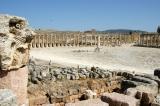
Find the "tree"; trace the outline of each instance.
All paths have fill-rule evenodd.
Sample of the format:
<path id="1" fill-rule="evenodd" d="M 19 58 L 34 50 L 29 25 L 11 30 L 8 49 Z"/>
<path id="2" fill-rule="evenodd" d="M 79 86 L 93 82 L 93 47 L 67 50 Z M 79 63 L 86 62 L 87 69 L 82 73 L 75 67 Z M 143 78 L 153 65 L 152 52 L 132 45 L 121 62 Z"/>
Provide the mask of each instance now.
<path id="1" fill-rule="evenodd" d="M 158 26 L 157 31 L 157 33 L 160 33 L 160 26 Z"/>

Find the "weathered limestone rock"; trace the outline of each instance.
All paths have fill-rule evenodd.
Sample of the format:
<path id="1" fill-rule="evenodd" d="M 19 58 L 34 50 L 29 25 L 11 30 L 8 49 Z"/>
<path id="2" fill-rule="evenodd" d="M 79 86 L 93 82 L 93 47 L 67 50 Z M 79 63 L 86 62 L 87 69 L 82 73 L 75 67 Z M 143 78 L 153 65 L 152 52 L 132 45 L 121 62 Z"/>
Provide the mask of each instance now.
<path id="1" fill-rule="evenodd" d="M 29 52 L 29 43 L 31 43 L 33 32 L 33 31 L 27 28 L 27 21 L 23 18 L 14 16 L 4 15 L 0 15 L 0 65 L 1 71 L 8 70 L 17 69 L 27 64 L 28 60 Z"/>
<path id="2" fill-rule="evenodd" d="M 101 100 L 109 104 L 109 106 L 139 106 L 139 100 L 138 100 L 133 97 L 121 94 L 113 92 L 114 93 L 105 93 L 101 96 Z"/>
<path id="3" fill-rule="evenodd" d="M 84 94 L 81 96 L 83 96 L 85 100 L 90 99 L 95 99 L 97 96 L 97 94 L 91 90 L 86 90 Z"/>
<path id="4" fill-rule="evenodd" d="M 24 65 L 26 65 L 29 59 L 29 53 L 30 45 L 34 32 L 26 26 L 28 25 L 27 21 L 23 18 L 15 16 L 4 15 L 0 15 L 0 89 L 3 88 L 7 88 L 13 90 L 17 97 L 18 105 L 27 104 L 27 90 L 28 72 L 28 68 Z"/>
<path id="5" fill-rule="evenodd" d="M 0 106 L 18 106 L 17 103 L 16 99 L 16 95 L 14 95 L 12 91 L 8 89 L 0 89 Z"/>
<path id="6" fill-rule="evenodd" d="M 99 99 L 88 99 L 90 100 L 77 101 L 79 102 L 72 103 L 68 103 L 64 106 L 109 106 L 108 103 L 106 103 L 102 101 Z"/>

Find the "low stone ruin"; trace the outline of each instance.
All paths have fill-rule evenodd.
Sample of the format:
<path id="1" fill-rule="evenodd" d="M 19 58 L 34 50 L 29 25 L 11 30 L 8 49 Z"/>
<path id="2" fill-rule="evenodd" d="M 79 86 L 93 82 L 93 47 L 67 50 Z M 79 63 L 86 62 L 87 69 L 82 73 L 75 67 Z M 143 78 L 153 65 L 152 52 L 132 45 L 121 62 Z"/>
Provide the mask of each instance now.
<path id="1" fill-rule="evenodd" d="M 117 76 L 118 77 L 115 77 L 115 73 L 108 70 L 104 70 L 97 67 L 91 68 L 93 69 L 83 68 L 59 67 L 46 65 L 38 65 L 34 63 L 36 62 L 30 62 L 29 67 L 29 79 L 28 88 L 29 102 L 31 106 L 41 105 L 43 104 L 47 104 L 66 105 L 64 104 L 89 99 L 95 99 L 105 92 L 113 92 L 114 89 L 118 89 L 120 87 L 120 83 L 122 79 Z"/>
<path id="2" fill-rule="evenodd" d="M 160 70 L 156 69 L 155 72 L 156 74 L 154 75 L 138 73 L 123 71 L 111 71 L 103 69 L 97 68 L 99 67 L 83 68 L 60 67 L 45 65 L 38 65 L 34 63 L 36 62 L 31 62 L 29 66 L 29 76 L 28 91 L 30 104 L 31 106 L 51 104 L 55 106 L 78 106 L 83 104 L 99 106 L 96 104 L 103 104 L 107 106 L 152 106 L 160 106 L 159 93 L 160 80 L 158 77 Z M 96 102 L 92 102 L 95 100 Z"/>
<path id="3" fill-rule="evenodd" d="M 0 15 L 0 89 L 11 89 L 13 92 L 17 97 L 17 104 L 19 105 L 23 105 L 28 104 L 27 97 L 27 89 L 28 69 L 26 66 L 27 62 L 28 64 L 30 45 L 31 41 L 34 34 L 34 32 L 26 26 L 28 25 L 27 21 L 24 18 L 15 16 L 5 15 Z M 7 106 L 11 106 L 9 105 L 4 105 Z"/>

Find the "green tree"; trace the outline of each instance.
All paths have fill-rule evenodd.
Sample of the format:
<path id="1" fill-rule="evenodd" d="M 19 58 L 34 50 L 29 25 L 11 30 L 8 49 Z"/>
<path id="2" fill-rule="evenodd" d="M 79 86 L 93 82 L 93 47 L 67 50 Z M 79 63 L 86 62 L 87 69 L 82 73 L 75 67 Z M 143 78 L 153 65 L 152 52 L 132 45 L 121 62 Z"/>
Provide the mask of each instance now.
<path id="1" fill-rule="evenodd" d="M 157 33 L 160 33 L 160 26 L 158 26 L 157 31 Z"/>

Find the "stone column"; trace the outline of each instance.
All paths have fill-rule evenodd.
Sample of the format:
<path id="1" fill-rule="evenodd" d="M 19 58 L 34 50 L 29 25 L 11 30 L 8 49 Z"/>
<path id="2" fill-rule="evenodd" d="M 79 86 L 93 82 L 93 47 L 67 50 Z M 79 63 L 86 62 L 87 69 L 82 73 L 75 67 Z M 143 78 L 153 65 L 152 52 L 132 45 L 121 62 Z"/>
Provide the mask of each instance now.
<path id="1" fill-rule="evenodd" d="M 150 45 L 153 46 L 153 37 L 154 36 L 150 35 L 150 42 L 151 40 Z"/>
<path id="2" fill-rule="evenodd" d="M 56 47 L 57 46 L 56 42 L 57 38 L 56 37 L 56 32 L 54 35 L 54 46 Z"/>
<path id="3" fill-rule="evenodd" d="M 63 37 L 63 46 L 65 46 L 66 37 L 64 32 Z"/>
<path id="4" fill-rule="evenodd" d="M 47 43 L 47 47 L 50 47 L 49 42 L 49 34 L 46 34 Z"/>
<path id="5" fill-rule="evenodd" d="M 104 47 L 105 45 L 105 36 L 103 34 L 102 41 L 103 39 L 102 44 Z"/>
<path id="6" fill-rule="evenodd" d="M 57 43 L 59 47 L 60 45 L 60 34 L 58 33 L 56 37 L 57 39 Z"/>
<path id="7" fill-rule="evenodd" d="M 94 46 L 98 45 L 97 44 L 97 38 L 96 40 L 97 36 L 95 34 L 94 36 Z"/>
<path id="8" fill-rule="evenodd" d="M 109 46 L 109 35 L 107 33 L 107 46 Z"/>
<path id="9" fill-rule="evenodd" d="M 50 47 L 52 47 L 53 40 L 52 37 L 53 39 L 53 34 L 51 32 L 50 37 Z"/>
<path id="10" fill-rule="evenodd" d="M 28 69 L 26 65 L 28 63 L 29 57 L 29 50 L 28 46 L 32 39 L 32 35 L 34 35 L 34 32 L 30 29 L 28 29 L 26 20 L 24 18 L 13 16 L 6 15 L 6 16 L 1 15 L 0 18 L 0 36 L 1 34 L 0 39 L 5 39 L 5 42 L 0 42 L 0 59 L 0 89 L 11 89 L 17 97 L 17 100 L 18 106 L 27 106 L 28 102 L 27 97 L 27 89 L 28 73 Z M 18 24 L 20 26 L 17 28 Z M 16 32 L 18 33 L 13 33 Z"/>
<path id="11" fill-rule="evenodd" d="M 81 46 L 83 46 L 83 34 L 81 33 L 80 37 L 81 35 Z"/>
<path id="12" fill-rule="evenodd" d="M 141 35 L 140 41 L 141 39 L 140 45 L 143 46 L 143 35 Z"/>
<path id="13" fill-rule="evenodd" d="M 61 47 L 62 45 L 62 44 L 63 38 L 62 40 L 63 36 L 62 38 L 63 34 L 64 33 L 60 33 L 59 37 L 60 45 Z"/>
<path id="14" fill-rule="evenodd" d="M 80 34 L 79 32 L 78 34 L 77 37 L 78 35 L 77 42 L 77 46 L 79 46 L 80 40 L 79 38 Z"/>
<path id="15" fill-rule="evenodd" d="M 67 41 L 68 43 L 68 36 L 66 32 L 65 39 L 65 46 L 68 46 Z"/>
<path id="16" fill-rule="evenodd" d="M 147 35 L 147 46 L 149 46 L 149 35 Z"/>
<path id="17" fill-rule="evenodd" d="M 42 36 L 42 49 L 44 46 L 44 35 L 40 35 Z"/>
<path id="18" fill-rule="evenodd" d="M 35 48 L 36 42 L 36 37 L 34 37 L 32 41 L 32 47 Z"/>
<path id="19" fill-rule="evenodd" d="M 156 34 L 154 34 L 154 47 L 156 47 Z"/>
<path id="20" fill-rule="evenodd" d="M 87 35 L 85 33 L 85 46 L 87 46 Z"/>
<path id="21" fill-rule="evenodd" d="M 41 48 L 41 34 L 39 34 L 39 48 Z"/>
<path id="22" fill-rule="evenodd" d="M 41 47 L 40 46 L 40 34 L 38 34 L 37 39 L 38 37 L 37 42 L 37 48 Z"/>
<path id="23" fill-rule="evenodd" d="M 70 32 L 70 39 L 69 37 L 70 45 L 71 47 L 72 45 L 72 36 Z"/>
<path id="24" fill-rule="evenodd" d="M 156 47 L 158 47 L 158 42 L 159 44 L 158 39 L 159 37 L 157 33 L 156 35 Z"/>
<path id="25" fill-rule="evenodd" d="M 73 34 L 73 46 L 76 46 L 76 34 Z"/>
<path id="26" fill-rule="evenodd" d="M 97 47 L 100 47 L 101 39 L 100 41 L 100 36 L 98 36 Z"/>
<path id="27" fill-rule="evenodd" d="M 90 46 L 92 46 L 92 33 L 90 36 Z"/>
<path id="28" fill-rule="evenodd" d="M 118 46 L 120 46 L 120 40 L 121 38 L 119 33 L 118 38 Z"/>

